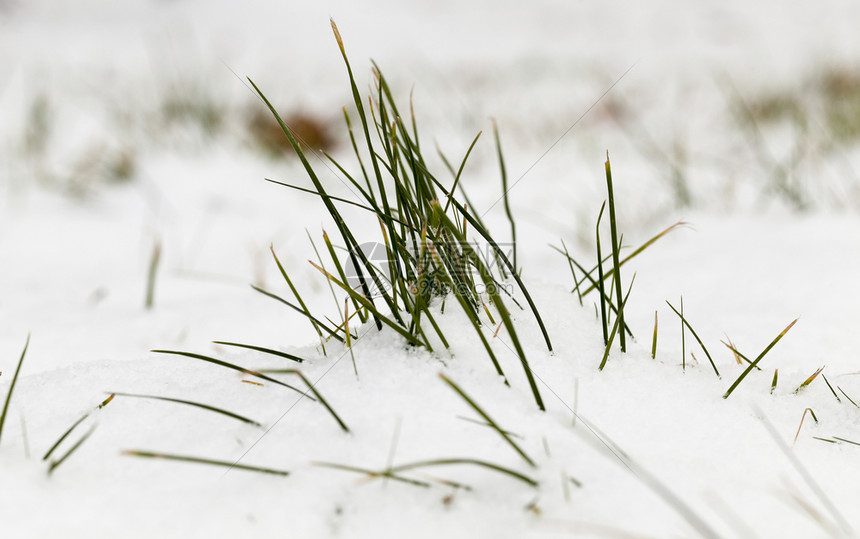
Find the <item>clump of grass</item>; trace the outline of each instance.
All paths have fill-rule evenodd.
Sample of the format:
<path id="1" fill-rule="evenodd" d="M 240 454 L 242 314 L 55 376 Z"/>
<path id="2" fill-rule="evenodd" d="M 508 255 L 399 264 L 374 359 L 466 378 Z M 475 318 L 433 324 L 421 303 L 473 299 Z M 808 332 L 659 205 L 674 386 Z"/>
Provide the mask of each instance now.
<path id="1" fill-rule="evenodd" d="M 335 225 L 347 263 L 340 264 L 327 233 L 324 237 L 334 268 L 326 270 L 321 261 L 311 263 L 334 288 L 345 294 L 355 309 L 351 311 L 363 321 L 371 320 L 378 330 L 387 327 L 401 336 L 407 344 L 433 351 L 435 346 L 449 347 L 430 307 L 434 300 L 452 295 L 467 315 L 497 373 L 507 381 L 485 335 L 485 315 L 489 320 L 494 314 L 485 310 L 486 298 L 499 316 L 520 360 L 539 409 L 544 407 L 518 338 L 507 301 L 517 301 L 501 283 L 509 274 L 527 304 L 551 352 L 552 344 L 538 310 L 512 262 L 473 212 L 454 195 L 468 158 L 480 135 L 476 136 L 455 173 L 454 183 L 447 187 L 429 168 L 423 154 L 412 104 L 408 115 L 401 114 L 388 82 L 377 65 L 373 64 L 374 94 L 369 101 L 361 97 L 340 33 L 332 20 L 332 28 L 346 68 L 357 118 L 352 118 L 344 108 L 344 117 L 358 170 L 353 172 L 324 152 L 326 158 L 357 198 L 351 200 L 332 196 L 311 165 L 300 136 L 252 81 L 250 82 L 302 164 L 314 188 L 310 189 L 278 182 L 319 198 Z M 346 318 L 337 328 L 324 323 L 310 313 L 279 261 L 279 268 L 298 304 L 266 291 L 260 291 L 283 302 L 307 318 L 324 343 L 332 338 L 355 347 L 357 335 L 350 335 Z M 382 235 L 376 245 L 385 251 L 383 259 L 368 256 L 355 234 L 356 223 L 347 221 L 341 209 L 345 204 L 362 209 L 377 221 Z M 469 235 L 486 244 L 489 254 L 486 258 Z M 497 150 L 505 179 L 502 149 L 497 137 Z M 342 301 L 336 298 L 339 313 L 344 311 Z"/>

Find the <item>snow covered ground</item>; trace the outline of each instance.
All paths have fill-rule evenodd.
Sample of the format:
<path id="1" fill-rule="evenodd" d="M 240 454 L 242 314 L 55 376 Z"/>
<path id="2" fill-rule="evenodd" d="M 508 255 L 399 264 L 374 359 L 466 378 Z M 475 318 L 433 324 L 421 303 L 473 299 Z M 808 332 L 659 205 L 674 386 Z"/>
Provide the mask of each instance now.
<path id="1" fill-rule="evenodd" d="M 782 2 L 487 2 L 253 2 L 217 7 L 199 0 L 107 2 L 0 1 L 0 397 L 5 397 L 28 333 L 32 337 L 0 440 L 0 534 L 4 537 L 222 537 L 255 536 L 340 537 L 812 537 L 851 536 L 860 528 L 858 474 L 860 423 L 860 369 L 852 336 L 860 319 L 860 179 L 860 144 L 834 133 L 827 110 L 857 97 L 827 94 L 825 79 L 860 77 L 860 6 L 847 0 L 788 5 Z M 522 274 L 548 326 L 555 352 L 548 353 L 533 318 L 518 312 L 516 323 L 548 409 L 538 411 L 504 331 L 492 344 L 513 386 L 503 386 L 463 317 L 450 308 L 439 318 L 452 349 L 432 354 L 409 349 L 394 332 L 365 328 L 354 350 L 358 379 L 347 349 L 331 344 L 322 358 L 306 319 L 250 289 L 249 283 L 289 296 L 268 251 L 271 244 L 310 305 L 335 317 L 329 289 L 306 260 L 315 258 L 305 230 L 317 241 L 335 229 L 317 199 L 264 181 L 268 178 L 308 185 L 298 162 L 263 155 L 248 134 L 247 119 L 262 109 L 242 80 L 247 75 L 284 111 L 306 111 L 341 129 L 339 111 L 352 100 L 328 18 L 336 19 L 360 83 L 371 82 L 369 58 L 376 59 L 404 103 L 412 87 L 423 142 L 459 161 L 477 131 L 484 130 L 462 181 L 498 239 L 509 241 L 491 132 L 495 118 L 505 147 Z M 624 244 L 634 246 L 680 219 L 689 223 L 656 243 L 624 270 L 637 276 L 626 314 L 637 338 L 626 355 L 614 350 L 604 371 L 597 370 L 604 347 L 591 298 L 580 308 L 565 260 L 548 246 L 562 239 L 579 259 L 593 261 L 593 225 L 604 197 L 603 161 L 608 148 L 612 159 Z M 212 344 L 215 340 L 247 342 L 309 358 L 300 368 L 348 425 L 346 434 L 322 406 L 284 388 L 185 357 L 151 353 L 154 348 L 197 352 L 255 368 L 285 366 L 271 357 Z M 511 468 L 540 483 L 538 487 L 474 465 L 439 466 L 410 473 L 430 488 L 319 466 L 323 461 L 368 469 L 440 458 L 474 458 Z M 56 451 L 54 461 L 91 430 L 91 435 L 51 474 L 41 457 L 70 426 L 115 391 L 207 402 L 261 422 L 262 428 L 179 404 L 120 396 L 81 423 Z M 289 477 L 124 455 L 123 450 L 143 450 L 221 460 L 288 471 Z M 727 400 L 721 397 L 743 369 L 720 341 L 729 339 L 752 359 L 797 317 L 797 323 Z M 741 100 L 752 109 L 771 96 L 793 96 L 792 111 L 752 127 L 737 116 Z M 456 394 L 438 376 L 442 373 L 464 389 L 537 464 L 531 467 Z M 681 326 L 665 300 L 677 306 L 682 295 L 686 315 L 723 375 L 718 379 L 689 331 L 682 371 Z M 153 246 L 162 246 L 153 309 L 143 308 Z M 821 366 L 838 399 L 820 376 L 796 395 L 794 389 Z M 650 359 L 654 311 L 660 316 L 657 359 Z M 324 181 L 342 197 L 349 194 L 321 164 Z M 442 486 L 430 477 L 465 483 L 471 490 Z M 348 143 L 341 138 L 334 155 L 349 161 Z M 378 228 L 366 227 L 367 241 L 379 241 Z"/>

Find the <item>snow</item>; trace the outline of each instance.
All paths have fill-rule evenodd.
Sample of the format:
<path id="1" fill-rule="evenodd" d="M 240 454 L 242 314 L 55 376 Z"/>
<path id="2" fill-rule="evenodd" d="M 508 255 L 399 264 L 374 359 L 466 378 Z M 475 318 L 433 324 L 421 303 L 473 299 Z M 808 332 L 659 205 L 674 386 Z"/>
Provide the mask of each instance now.
<path id="1" fill-rule="evenodd" d="M 850 535 L 828 503 L 858 531 L 857 446 L 812 438 L 860 440 L 860 409 L 834 397 L 821 377 L 796 395 L 793 391 L 821 365 L 831 384 L 858 401 L 860 384 L 853 334 L 860 319 L 858 146 L 811 155 L 797 170 L 812 206 L 802 213 L 768 187 L 772 176 L 731 117 L 727 79 L 746 97 L 786 87 L 799 93 L 825 69 L 858 65 L 858 3 L 836 0 L 790 6 L 780 2 L 531 2 L 253 2 L 217 7 L 202 1 L 0 2 L 0 396 L 5 396 L 28 332 L 32 338 L 0 441 L 0 535 L 7 537 L 220 537 L 284 535 L 303 537 L 600 537 L 611 536 L 692 537 L 704 533 L 678 510 L 678 499 L 721 537 L 821 537 Z M 519 263 L 555 346 L 551 354 L 528 311 L 512 313 L 547 409 L 539 412 L 505 331 L 491 342 L 512 387 L 504 385 L 453 301 L 438 318 L 452 347 L 432 353 L 412 349 L 391 331 L 364 326 L 354 350 L 357 378 L 347 349 L 330 342 L 323 357 L 306 320 L 248 287 L 252 283 L 288 296 L 268 250 L 271 244 L 313 310 L 336 316 L 328 287 L 306 260 L 315 259 L 306 232 L 317 242 L 335 229 L 313 197 L 262 181 L 265 177 L 305 185 L 298 163 L 266 158 L 243 135 L 243 118 L 259 108 L 240 78 L 248 75 L 280 106 L 314 112 L 338 126 L 340 108 L 351 100 L 328 18 L 336 19 L 360 84 L 370 80 L 368 57 L 377 60 L 403 100 L 412 86 L 423 139 L 458 161 L 478 129 L 484 133 L 463 178 L 476 205 L 488 209 L 500 195 L 490 118 L 498 121 L 511 177 Z M 579 306 L 565 260 L 547 246 L 562 238 L 579 259 L 593 260 L 593 224 L 603 197 L 603 159 L 610 149 L 625 245 L 637 245 L 678 220 L 688 221 L 624 268 L 625 279 L 637 273 L 626 316 L 637 338 L 625 355 L 613 349 L 605 370 L 596 370 L 605 349 L 591 299 Z M 282 360 L 211 343 L 216 340 L 244 342 L 287 351 L 309 359 L 299 367 L 351 429 L 345 434 L 324 407 L 292 391 L 193 359 L 149 352 L 159 348 L 201 353 L 253 368 L 285 367 Z M 440 466 L 413 472 L 413 479 L 444 478 L 472 486 L 469 492 L 438 484 L 425 488 L 319 466 L 327 462 L 372 469 L 438 458 L 476 458 L 513 469 L 540 482 L 538 488 L 477 466 Z M 87 418 L 58 450 L 61 454 L 92 427 L 92 435 L 52 474 L 41 457 L 70 425 L 113 392 L 150 394 L 204 402 L 261 421 L 262 429 L 189 406 L 120 396 Z M 168 124 L 159 110 L 165 97 L 211 100 L 225 114 L 220 129 Z M 679 208 L 666 179 L 666 159 L 641 150 L 645 132 L 665 152 L 680 139 L 688 156 L 692 207 Z M 288 477 L 123 455 L 124 450 L 145 450 L 222 460 L 289 471 Z M 752 359 L 796 317 L 799 321 L 727 400 L 721 397 L 743 369 L 719 340 L 730 340 Z M 472 422 L 476 412 L 438 377 L 441 372 L 461 387 L 537 462 L 530 468 L 495 431 Z M 680 322 L 666 304 L 684 296 L 685 315 L 705 343 L 722 375 L 718 379 L 689 331 L 682 370 Z M 41 152 L 26 145 L 38 96 L 47 99 L 49 125 Z M 153 310 L 143 309 L 150 253 L 157 242 L 163 247 Z M 132 151 L 136 167 L 131 179 L 110 179 L 104 168 L 121 149 Z M 766 132 L 771 153 L 791 156 L 792 130 Z M 505 242 L 508 225 L 500 202 L 483 216 Z M 767 429 L 769 423 L 815 481 L 806 481 Z M 654 311 L 660 316 L 657 359 L 650 356 Z M 562 139 L 563 133 L 615 82 L 613 90 Z M 333 191 L 348 196 L 335 177 L 315 161 Z M 360 223 L 368 242 L 378 240 L 376 223 Z M 610 102 L 634 112 L 612 121 Z M 820 421 L 808 417 L 792 443 L 807 407 Z M 777 367 L 779 387 L 769 391 Z M 335 154 L 349 160 L 345 144 Z"/>

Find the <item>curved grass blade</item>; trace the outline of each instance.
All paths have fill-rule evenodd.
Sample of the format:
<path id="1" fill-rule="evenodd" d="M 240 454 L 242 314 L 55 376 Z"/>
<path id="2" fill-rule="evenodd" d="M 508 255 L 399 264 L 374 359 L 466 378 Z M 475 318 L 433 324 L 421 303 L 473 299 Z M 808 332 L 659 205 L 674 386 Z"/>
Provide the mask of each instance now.
<path id="1" fill-rule="evenodd" d="M 682 322 L 690 331 L 706 355 L 715 372 L 715 373 L 719 378 L 720 376 L 719 372 L 712 358 L 702 341 L 687 320 L 684 315 L 680 312 L 670 303 L 666 301 L 667 305 L 678 315 Z"/>
<path id="2" fill-rule="evenodd" d="M 287 353 L 263 347 L 247 344 L 223 341 L 213 341 L 214 344 L 229 346 L 247 349 L 256 351 L 276 356 L 300 363 L 305 361 L 303 358 Z"/>
<path id="3" fill-rule="evenodd" d="M 487 413 L 454 382 L 443 374 L 439 373 L 440 378 L 448 385 L 470 405 L 474 411 L 478 413 L 486 422 L 490 426 L 523 458 L 530 467 L 536 467 L 535 463 L 511 438 Z"/>
<path id="4" fill-rule="evenodd" d="M 282 303 L 295 310 L 305 316 L 320 328 L 324 329 L 330 338 L 335 338 L 343 343 L 344 339 L 324 323 L 299 307 L 293 304 L 287 300 L 277 295 L 251 284 L 251 288 L 260 293 L 266 296 Z"/>
<path id="5" fill-rule="evenodd" d="M 72 431 L 91 415 L 94 412 L 104 407 L 112 401 L 115 395 L 111 394 L 101 403 L 90 411 L 86 413 L 70 426 L 51 447 L 42 458 L 42 460 L 47 460 L 63 441 L 70 435 Z"/>
<path id="6" fill-rule="evenodd" d="M 52 474 L 54 470 L 69 458 L 74 452 L 78 450 L 83 443 L 89 438 L 94 431 L 97 425 L 93 424 L 89 430 L 73 445 L 70 448 L 65 454 L 56 461 L 51 462 L 48 469 L 48 475 Z"/>
<path id="7" fill-rule="evenodd" d="M 795 319 L 760 353 L 757 357 L 743 372 L 729 388 L 723 396 L 726 400 L 736 388 L 743 380 L 761 360 L 781 339 L 795 324 L 799 319 Z"/>
<path id="8" fill-rule="evenodd" d="M 162 350 L 151 350 L 152 353 L 169 354 L 182 356 L 207 362 L 234 370 L 290 389 L 306 396 L 304 392 L 290 385 L 265 375 L 257 371 L 251 370 L 237 365 L 204 355 L 193 353 L 180 351 Z"/>
<path id="9" fill-rule="evenodd" d="M 537 487 L 539 483 L 535 480 L 527 476 L 512 469 L 481 460 L 470 458 L 442 458 L 403 464 L 391 467 L 390 471 L 394 473 L 428 467 L 454 465 L 473 465 L 483 467 L 509 476 L 525 483 L 533 487 Z"/>
<path id="10" fill-rule="evenodd" d="M 2 437 L 2 433 L 11 399 L 25 356 L 29 346 L 30 338 L 29 333 L 28 335 L 15 372 L 9 388 L 3 409 L 2 414 L 0 414 L 0 437 Z"/>
<path id="11" fill-rule="evenodd" d="M 333 409 L 317 390 L 313 384 L 297 369 L 286 369 L 278 371 L 287 374 L 293 374 L 299 377 L 304 382 L 308 389 L 316 398 L 329 412 L 333 416 L 340 426 L 345 432 L 349 432 L 349 429 Z"/>
<path id="12" fill-rule="evenodd" d="M 204 464 L 241 470 L 258 472 L 263 473 L 282 476 L 287 476 L 291 473 L 287 471 L 262 467 L 246 465 L 224 461 L 188 456 L 152 452 L 136 450 L 125 450 L 120 453 L 126 456 L 132 456 L 146 458 L 170 460 L 191 463 Z"/>
<path id="13" fill-rule="evenodd" d="M 204 404 L 186 400 L 168 397 L 150 395 L 116 392 L 111 395 L 125 397 L 149 399 L 188 405 L 196 407 L 224 415 L 258 427 L 263 427 L 260 423 L 245 417 L 214 406 Z"/>

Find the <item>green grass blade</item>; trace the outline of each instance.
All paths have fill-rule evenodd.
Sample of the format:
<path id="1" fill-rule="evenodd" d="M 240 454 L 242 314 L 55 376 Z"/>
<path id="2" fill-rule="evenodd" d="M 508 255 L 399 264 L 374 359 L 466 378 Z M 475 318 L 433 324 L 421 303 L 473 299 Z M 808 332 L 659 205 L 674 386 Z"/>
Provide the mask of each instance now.
<path id="1" fill-rule="evenodd" d="M 448 385 L 477 413 L 486 421 L 488 425 L 494 429 L 526 462 L 530 467 L 536 467 L 535 463 L 512 439 L 486 412 L 455 383 L 443 374 L 440 373 L 440 378 Z"/>
<path id="2" fill-rule="evenodd" d="M 600 299 L 599 303 L 604 346 L 608 346 L 609 338 L 608 320 L 606 310 L 606 305 L 605 276 L 603 270 L 602 257 L 599 226 L 606 207 L 605 200 L 601 207 L 595 227 L 597 258 L 598 282 L 597 280 L 600 295 Z"/>
<path id="3" fill-rule="evenodd" d="M 389 470 L 377 471 L 365 468 L 329 462 L 316 461 L 311 464 L 317 466 L 367 475 L 371 479 L 382 477 L 401 482 L 415 486 L 427 488 L 432 485 L 426 482 L 403 477 L 393 473 Z"/>
<path id="4" fill-rule="evenodd" d="M 29 346 L 30 338 L 29 333 L 28 335 L 15 372 L 9 388 L 3 409 L 2 414 L 0 414 L 0 437 L 2 437 L 2 433 L 11 399 L 25 356 Z"/>
<path id="5" fill-rule="evenodd" d="M 308 262 L 324 275 L 328 279 L 343 290 L 365 308 L 372 313 L 377 320 L 386 325 L 402 336 L 409 342 L 415 345 L 428 347 L 428 350 L 432 351 L 428 343 L 422 342 L 403 328 L 401 325 L 393 321 L 380 313 L 372 302 L 365 297 L 354 290 L 346 284 L 341 282 L 324 269 L 310 261 Z"/>
<path id="6" fill-rule="evenodd" d="M 607 150 L 607 158 L 605 164 L 605 169 L 607 185 L 612 249 L 613 268 L 614 274 L 617 303 L 619 305 L 618 316 L 623 327 L 623 307 L 622 288 L 619 253 L 621 246 L 618 240 L 614 194 L 609 156 Z M 621 351 L 626 353 L 626 344 L 625 333 L 622 331 L 619 336 Z"/>
<path id="7" fill-rule="evenodd" d="M 435 202 L 435 215 L 441 224 L 459 243 L 464 255 L 470 259 L 490 293 L 490 297 L 498 312 L 520 360 L 536 403 L 541 410 L 546 410 L 526 357 L 510 317 L 502 299 L 494 285 L 494 281 L 483 263 L 463 236 L 459 232 L 455 224 L 441 211 L 441 207 Z M 517 279 L 515 272 L 512 276 Z"/>
<path id="8" fill-rule="evenodd" d="M 59 446 L 71 433 L 78 426 L 94 412 L 104 407 L 112 401 L 114 397 L 114 394 L 113 393 L 92 410 L 86 413 L 71 425 L 50 448 L 43 457 L 42 460 L 47 460 Z"/>
<path id="9" fill-rule="evenodd" d="M 652 342 L 651 353 L 652 359 L 656 360 L 656 356 L 658 333 L 658 314 L 655 310 L 654 325 Z"/>
<path id="10" fill-rule="evenodd" d="M 844 391 L 841 387 L 837 386 L 837 388 L 854 406 L 860 408 L 855 401 L 852 400 Z"/>
<path id="11" fill-rule="evenodd" d="M 324 329 L 330 338 L 333 338 L 341 342 L 344 342 L 344 338 L 323 322 L 313 316 L 309 313 L 285 299 L 275 294 L 262 289 L 252 284 L 251 288 L 263 295 L 266 296 L 286 305 L 306 317 L 314 323 L 316 327 Z"/>
<path id="12" fill-rule="evenodd" d="M 252 350 L 279 357 L 300 363 L 306 360 L 298 356 L 272 349 L 248 344 L 223 341 L 213 341 L 214 344 L 229 346 Z"/>
<path id="13" fill-rule="evenodd" d="M 616 319 L 608 339 L 605 349 L 603 357 L 599 366 L 599 370 L 602 371 L 606 365 L 610 351 L 616 335 L 618 332 L 619 326 L 623 319 L 619 316 Z M 620 304 L 619 311 L 622 311 L 632 289 L 633 282 L 635 281 L 635 274 L 629 286 L 627 293 Z"/>
<path id="14" fill-rule="evenodd" d="M 509 476 L 525 483 L 533 487 L 537 487 L 539 482 L 523 474 L 511 469 L 485 461 L 469 458 L 444 458 L 416 462 L 394 466 L 390 470 L 393 472 L 399 472 L 421 468 L 438 466 L 457 465 L 473 465 L 483 467 Z"/>
<path id="15" fill-rule="evenodd" d="M 822 377 L 827 386 L 836 399 L 837 401 L 841 403 L 841 399 L 838 396 L 828 380 L 827 380 L 826 376 L 822 374 Z"/>
<path id="16" fill-rule="evenodd" d="M 48 470 L 48 475 L 52 474 L 54 470 L 67 460 L 71 455 L 77 451 L 80 447 L 92 434 L 96 427 L 95 423 L 75 444 L 71 446 L 69 450 L 61 457 L 56 461 L 50 462 Z"/>
<path id="17" fill-rule="evenodd" d="M 287 388 L 306 396 L 304 392 L 295 387 L 265 375 L 257 371 L 251 370 L 237 365 L 204 355 L 193 353 L 180 351 L 162 350 L 151 350 L 152 353 L 176 355 L 199 360 L 228 368 Z"/>
<path id="18" fill-rule="evenodd" d="M 726 400 L 736 388 L 743 380 L 761 360 L 781 339 L 795 324 L 799 319 L 795 319 L 772 341 L 742 373 L 729 388 L 723 396 Z"/>
<path id="19" fill-rule="evenodd" d="M 114 395 L 124 397 L 150 399 L 187 405 L 218 413 L 245 423 L 251 424 L 258 427 L 263 426 L 258 422 L 248 418 L 217 407 L 187 400 L 160 396 L 139 394 L 115 392 Z"/>
<path id="20" fill-rule="evenodd" d="M 666 300 L 667 305 L 678 315 L 682 322 L 691 333 L 694 337 L 699 345 L 706 355 L 716 375 L 720 377 L 719 371 L 718 371 L 712 358 L 707 349 L 700 338 L 690 324 L 684 315 L 680 312 Z"/>
<path id="21" fill-rule="evenodd" d="M 514 269 L 518 267 L 517 263 L 516 234 L 515 222 L 511 210 L 509 202 L 509 191 L 505 163 L 497 124 L 493 120 L 493 127 L 494 137 L 500 168 L 503 196 L 503 200 L 504 208 L 510 224 L 512 241 L 514 248 L 512 257 Z"/>
<path id="22" fill-rule="evenodd" d="M 347 426 L 329 404 L 318 391 L 310 380 L 305 377 L 305 375 L 296 369 L 285 369 L 278 372 L 296 375 L 304 382 L 308 389 L 316 398 L 328 411 L 332 415 L 344 432 L 349 432 L 349 428 Z"/>
<path id="23" fill-rule="evenodd" d="M 770 392 L 770 394 L 773 394 L 777 386 L 778 380 L 778 369 L 774 369 L 774 375 L 772 381 Z"/>
<path id="24" fill-rule="evenodd" d="M 210 465 L 221 467 L 226 467 L 230 470 L 235 469 L 282 476 L 289 476 L 290 472 L 276 469 L 246 465 L 225 461 L 202 458 L 196 457 L 136 450 L 124 450 L 121 454 L 127 456 L 132 456 L 144 458 L 159 459 Z"/>

